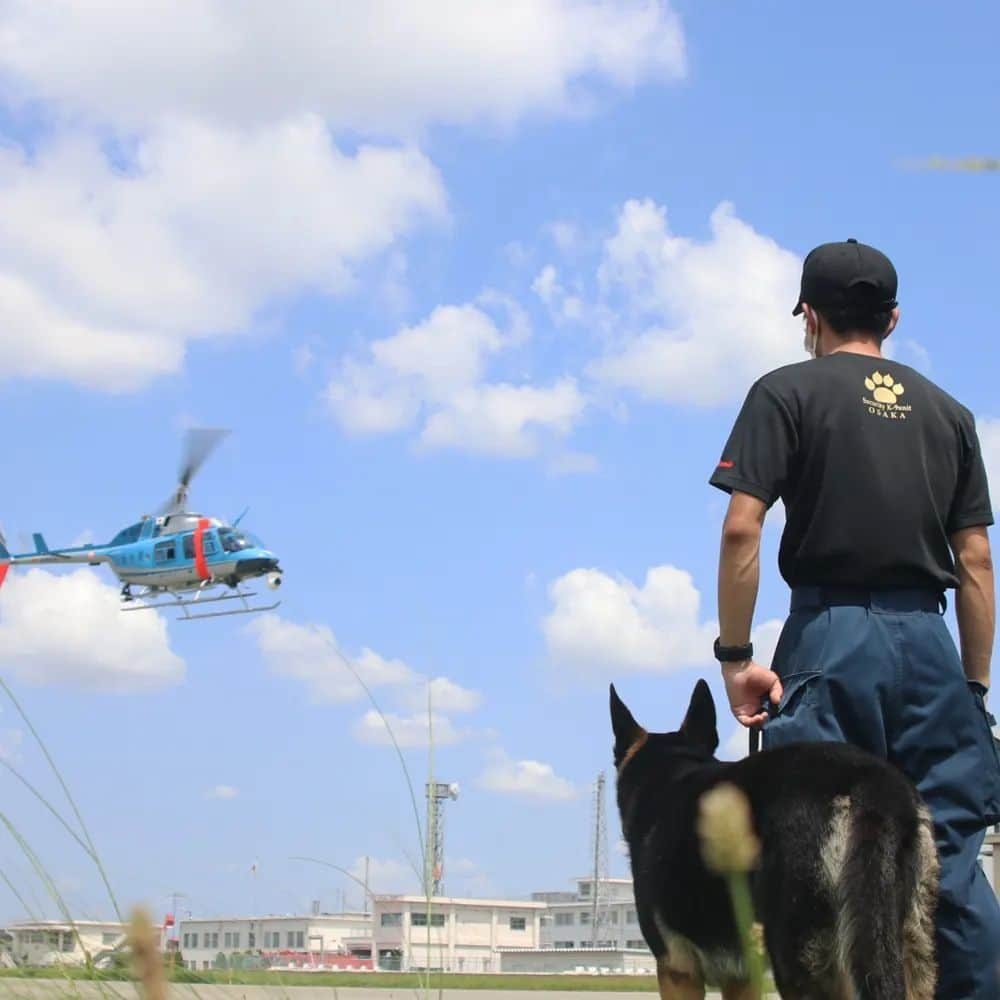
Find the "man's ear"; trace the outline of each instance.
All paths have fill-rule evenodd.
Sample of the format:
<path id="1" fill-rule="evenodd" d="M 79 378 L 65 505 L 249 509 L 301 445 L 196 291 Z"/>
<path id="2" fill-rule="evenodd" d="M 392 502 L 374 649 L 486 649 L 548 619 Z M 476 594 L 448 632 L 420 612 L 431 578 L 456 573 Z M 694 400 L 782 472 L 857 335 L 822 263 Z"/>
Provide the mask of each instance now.
<path id="1" fill-rule="evenodd" d="M 898 323 L 900 316 L 900 309 L 898 305 L 892 309 L 890 320 L 886 330 L 883 336 L 883 340 L 892 334 Z"/>
<path id="2" fill-rule="evenodd" d="M 613 684 L 610 687 L 610 710 L 612 726 L 615 738 L 615 759 L 618 764 L 626 753 L 645 731 L 636 721 L 630 711 L 618 695 Z"/>
<path id="3" fill-rule="evenodd" d="M 709 753 L 713 756 L 719 744 L 717 728 L 715 705 L 709 686 L 704 680 L 700 678 L 695 687 L 680 732 L 690 744 Z"/>

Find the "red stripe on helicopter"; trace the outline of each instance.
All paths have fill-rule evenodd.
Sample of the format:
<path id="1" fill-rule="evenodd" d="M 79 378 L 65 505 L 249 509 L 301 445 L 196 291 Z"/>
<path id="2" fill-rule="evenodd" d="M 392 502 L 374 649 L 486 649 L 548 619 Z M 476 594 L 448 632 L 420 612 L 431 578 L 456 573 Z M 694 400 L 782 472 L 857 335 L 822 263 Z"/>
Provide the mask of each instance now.
<path id="1" fill-rule="evenodd" d="M 0 563 L 0 587 L 2 587 L 10 567 L 10 563 Z"/>
<path id="2" fill-rule="evenodd" d="M 209 570 L 205 556 L 204 547 L 204 535 L 205 531 L 210 525 L 210 521 L 206 518 L 201 518 L 198 523 L 194 535 L 194 549 L 195 567 L 199 579 L 206 581 L 211 578 L 211 574 Z"/>

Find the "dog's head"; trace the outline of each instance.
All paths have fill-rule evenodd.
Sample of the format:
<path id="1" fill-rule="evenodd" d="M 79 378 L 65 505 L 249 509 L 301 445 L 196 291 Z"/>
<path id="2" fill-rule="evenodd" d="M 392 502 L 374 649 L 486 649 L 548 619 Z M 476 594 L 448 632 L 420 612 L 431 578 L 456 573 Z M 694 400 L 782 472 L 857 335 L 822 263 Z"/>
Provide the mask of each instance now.
<path id="1" fill-rule="evenodd" d="M 635 761 L 651 762 L 681 755 L 691 758 L 692 754 L 711 758 L 719 745 L 715 706 L 708 684 L 700 679 L 695 686 L 685 717 L 678 731 L 652 734 L 638 724 L 630 711 L 618 695 L 613 684 L 610 687 L 610 713 L 615 740 L 614 747 L 614 762 L 619 774 Z"/>

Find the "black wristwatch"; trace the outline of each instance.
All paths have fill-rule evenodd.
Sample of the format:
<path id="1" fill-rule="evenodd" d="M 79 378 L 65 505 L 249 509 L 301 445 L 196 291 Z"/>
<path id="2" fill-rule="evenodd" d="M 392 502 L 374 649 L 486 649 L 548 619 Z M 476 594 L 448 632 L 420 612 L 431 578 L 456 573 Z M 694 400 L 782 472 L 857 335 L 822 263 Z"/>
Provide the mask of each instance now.
<path id="1" fill-rule="evenodd" d="M 717 637 L 713 646 L 715 658 L 722 663 L 744 662 L 753 659 L 753 644 L 748 642 L 744 645 L 732 646 L 724 646 L 720 645 L 720 641 Z"/>

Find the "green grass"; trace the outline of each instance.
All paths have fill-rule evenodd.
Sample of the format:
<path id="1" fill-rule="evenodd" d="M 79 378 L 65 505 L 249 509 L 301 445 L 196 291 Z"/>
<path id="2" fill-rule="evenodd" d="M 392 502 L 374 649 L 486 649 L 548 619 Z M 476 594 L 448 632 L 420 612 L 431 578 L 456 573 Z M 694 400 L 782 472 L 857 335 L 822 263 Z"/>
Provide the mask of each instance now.
<path id="1" fill-rule="evenodd" d="M 535 991 L 652 992 L 656 990 L 656 979 L 652 976 L 592 975 L 478 974 L 439 974 L 431 976 L 431 989 L 479 989 Z M 292 972 L 207 970 L 201 971 L 177 970 L 173 982 L 199 984 L 267 985 L 286 987 L 307 986 L 392 988 L 420 990 L 427 982 L 414 973 Z M 0 979 L 63 979 L 111 982 L 127 980 L 124 973 L 89 971 L 82 968 L 32 968 L 28 969 L 0 969 Z"/>

